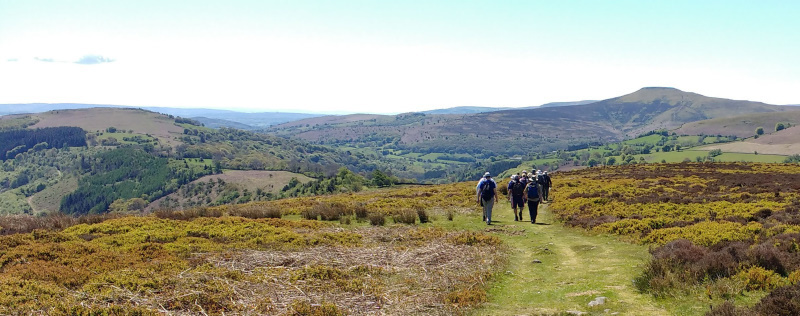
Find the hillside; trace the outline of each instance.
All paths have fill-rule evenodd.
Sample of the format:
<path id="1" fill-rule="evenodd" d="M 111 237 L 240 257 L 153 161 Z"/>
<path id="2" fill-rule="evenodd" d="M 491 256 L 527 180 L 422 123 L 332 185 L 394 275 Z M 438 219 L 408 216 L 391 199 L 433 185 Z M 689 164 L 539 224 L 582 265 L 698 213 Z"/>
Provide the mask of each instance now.
<path id="1" fill-rule="evenodd" d="M 709 150 L 719 149 L 725 152 L 752 153 L 755 152 L 762 154 L 782 155 L 786 156 L 800 154 L 800 126 L 794 126 L 789 128 L 762 136 L 758 138 L 749 138 L 742 141 L 724 144 L 705 146 L 702 149 Z"/>
<path id="2" fill-rule="evenodd" d="M 133 131 L 129 134 L 149 135 L 156 138 L 160 143 L 175 146 L 181 143 L 175 139 L 183 135 L 184 128 L 175 124 L 174 119 L 160 114 L 139 109 L 111 108 L 86 108 L 88 109 L 57 110 L 30 115 L 38 122 L 28 128 L 38 128 L 68 126 L 79 127 L 88 132 L 101 132 L 111 127 L 121 131 Z"/>
<path id="3" fill-rule="evenodd" d="M 102 213 L 114 209 L 135 209 L 175 192 L 200 177 L 221 172 L 226 169 L 249 170 L 289 171 L 315 177 L 333 176 L 343 167 L 366 176 L 377 169 L 390 170 L 397 166 L 374 153 L 348 153 L 300 141 L 228 128 L 214 129 L 201 126 L 194 120 L 168 116 L 140 109 L 114 108 L 91 108 L 87 109 L 60 110 L 28 115 L 14 115 L 0 117 L 0 201 L 0 214 L 40 213 L 58 211 L 73 214 Z M 247 192 L 245 184 L 230 195 L 214 203 L 237 203 L 278 197 L 262 188 Z M 326 190 L 297 187 L 312 192 L 322 192 Z M 306 182 L 307 176 L 298 176 L 300 183 Z M 405 176 L 412 173 L 403 174 L 401 169 L 396 175 Z"/>
<path id="4" fill-rule="evenodd" d="M 762 113 L 753 113 L 745 115 L 739 115 L 687 123 L 675 130 L 676 133 L 684 135 L 731 135 L 739 137 L 750 137 L 754 135 L 756 128 L 763 127 L 766 133 L 772 132 L 777 123 L 781 122 L 796 125 L 800 125 L 800 109 L 788 106 L 787 111 L 782 112 Z"/>
<path id="5" fill-rule="evenodd" d="M 227 170 L 220 174 L 204 176 L 185 185 L 175 192 L 152 202 L 145 208 L 146 212 L 158 209 L 168 209 L 177 210 L 203 206 L 215 205 L 264 200 L 269 200 L 279 195 L 282 189 L 293 181 L 297 181 L 301 183 L 307 183 L 315 179 L 300 174 L 283 171 L 241 170 Z"/>
<path id="6" fill-rule="evenodd" d="M 514 155 L 557 150 L 616 141 L 648 131 L 660 129 L 674 129 L 686 123 L 720 117 L 763 112 L 781 112 L 793 108 L 754 102 L 712 98 L 671 88 L 644 88 L 633 93 L 619 97 L 587 104 L 506 110 L 472 114 L 438 115 L 420 113 L 404 114 L 393 116 L 335 116 L 305 120 L 275 126 L 267 132 L 318 143 L 352 146 L 382 147 L 390 144 L 392 149 L 409 150 L 422 153 L 441 152 L 451 152 L 475 155 L 487 152 L 495 154 Z"/>
<path id="7" fill-rule="evenodd" d="M 430 114 L 469 114 L 476 113 L 491 112 L 501 110 L 512 109 L 508 107 L 486 107 L 464 106 L 461 107 L 455 107 L 440 109 L 431 110 L 425 111 L 421 111 L 421 113 Z"/>

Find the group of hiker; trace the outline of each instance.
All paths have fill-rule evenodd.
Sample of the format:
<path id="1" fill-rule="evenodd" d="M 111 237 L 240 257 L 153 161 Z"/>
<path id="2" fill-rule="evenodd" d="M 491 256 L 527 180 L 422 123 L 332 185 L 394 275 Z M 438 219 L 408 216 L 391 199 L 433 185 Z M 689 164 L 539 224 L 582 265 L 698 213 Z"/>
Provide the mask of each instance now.
<path id="1" fill-rule="evenodd" d="M 549 192 L 552 185 L 552 180 L 546 171 L 537 170 L 530 173 L 526 171 L 512 175 L 507 187 L 509 201 L 514 212 L 515 221 L 523 221 L 523 212 L 526 203 L 528 206 L 529 216 L 531 223 L 536 223 L 536 219 L 538 212 L 538 206 L 540 202 L 545 202 L 549 200 Z M 489 172 L 486 172 L 477 185 L 476 189 L 478 202 L 483 208 L 483 220 L 487 225 L 491 225 L 492 211 L 494 205 L 498 200 L 497 188 L 498 186 Z"/>

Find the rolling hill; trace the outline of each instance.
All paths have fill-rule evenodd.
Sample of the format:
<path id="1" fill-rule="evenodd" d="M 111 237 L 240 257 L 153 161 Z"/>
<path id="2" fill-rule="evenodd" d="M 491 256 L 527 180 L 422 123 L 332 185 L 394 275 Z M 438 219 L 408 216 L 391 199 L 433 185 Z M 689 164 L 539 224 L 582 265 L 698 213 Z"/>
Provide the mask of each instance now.
<path id="1" fill-rule="evenodd" d="M 489 112 L 510 109 L 512 108 L 507 107 L 484 107 L 464 106 L 459 107 L 454 107 L 442 109 L 437 109 L 433 110 L 423 111 L 420 113 L 431 114 L 467 114 Z"/>
<path id="2" fill-rule="evenodd" d="M 195 121 L 139 109 L 125 108 L 89 108 L 85 109 L 57 110 L 43 113 L 23 115 L 19 114 L 0 117 L 0 152 L 0 214 L 38 213 L 57 210 L 72 214 L 103 213 L 115 201 L 139 198 L 148 203 L 170 194 L 194 180 L 203 176 L 220 172 L 224 169 L 271 171 L 289 171 L 315 177 L 337 174 L 340 168 L 345 167 L 357 173 L 366 174 L 376 169 L 391 170 L 393 166 L 376 153 L 348 153 L 306 142 L 230 128 L 213 129 L 201 126 Z M 397 176 L 408 176 L 398 169 Z M 247 177 L 233 177 L 248 182 Z M 238 202 L 249 200 L 240 198 L 231 201 Z"/>
<path id="3" fill-rule="evenodd" d="M 794 108 L 755 102 L 712 98 L 671 88 L 642 88 L 633 93 L 619 97 L 586 104 L 505 110 L 472 114 L 434 114 L 414 113 L 391 116 L 331 116 L 298 121 L 274 126 L 266 131 L 279 135 L 298 138 L 311 142 L 352 146 L 385 146 L 425 153 L 434 152 L 447 152 L 477 154 L 489 152 L 509 155 L 565 149 L 619 140 L 652 130 L 673 129 L 690 122 L 753 113 L 783 112 Z"/>
<path id="4" fill-rule="evenodd" d="M 261 112 L 251 113 L 226 110 L 194 108 L 150 107 L 142 107 L 115 105 L 95 104 L 62 103 L 33 103 L 29 104 L 0 104 L 0 115 L 19 114 L 32 114 L 58 110 L 82 109 L 95 108 L 116 108 L 141 109 L 164 114 L 189 118 L 204 118 L 216 126 L 221 127 L 227 127 L 243 129 L 254 129 L 263 128 L 271 125 L 288 122 L 300 119 L 322 116 L 318 114 L 279 112 Z"/>

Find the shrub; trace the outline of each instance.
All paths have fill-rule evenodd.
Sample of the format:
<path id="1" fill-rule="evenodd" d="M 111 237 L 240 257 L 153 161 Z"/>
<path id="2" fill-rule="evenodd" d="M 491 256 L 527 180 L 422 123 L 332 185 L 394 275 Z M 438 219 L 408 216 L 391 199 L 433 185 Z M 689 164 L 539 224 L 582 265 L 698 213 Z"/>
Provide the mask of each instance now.
<path id="1" fill-rule="evenodd" d="M 482 233 L 471 231 L 466 231 L 454 235 L 449 238 L 450 242 L 457 245 L 476 245 L 480 244 L 493 246 L 501 244 L 502 242 L 497 236 L 484 234 Z"/>
<path id="2" fill-rule="evenodd" d="M 349 216 L 344 216 L 340 218 L 340 224 L 345 225 L 350 225 L 351 223 L 351 217 Z"/>
<path id="3" fill-rule="evenodd" d="M 447 213 L 447 217 L 448 221 L 453 221 L 454 219 L 455 212 L 452 210 L 448 210 Z"/>
<path id="4" fill-rule="evenodd" d="M 160 209 L 153 212 L 154 215 L 159 218 L 165 219 L 182 220 L 186 221 L 194 219 L 200 217 L 221 217 L 224 215 L 221 209 L 217 208 L 211 208 L 202 207 L 193 209 L 185 210 L 176 210 Z"/>
<path id="5" fill-rule="evenodd" d="M 334 203 L 319 203 L 312 207 L 312 211 L 317 214 L 319 214 L 322 220 L 330 221 L 334 221 L 339 220 L 342 216 L 347 214 L 348 210 L 344 204 L 338 203 L 332 202 Z"/>
<path id="6" fill-rule="evenodd" d="M 375 213 L 369 215 L 369 220 L 371 225 L 376 226 L 381 226 L 385 225 L 385 216 L 382 214 Z"/>
<path id="7" fill-rule="evenodd" d="M 748 254 L 754 264 L 763 268 L 785 276 L 789 274 L 785 263 L 789 260 L 786 254 L 780 251 L 771 245 L 764 244 L 760 244 L 751 248 Z"/>
<path id="8" fill-rule="evenodd" d="M 735 305 L 729 301 L 727 301 L 722 304 L 714 307 L 704 315 L 709 316 L 744 316 L 751 315 L 747 310 L 737 309 Z"/>
<path id="9" fill-rule="evenodd" d="M 800 315 L 800 286 L 796 285 L 791 286 L 787 286 L 776 289 L 763 298 L 753 308 L 754 314 L 763 315 Z"/>
<path id="10" fill-rule="evenodd" d="M 429 217 L 427 213 L 424 209 L 419 209 L 418 211 L 417 209 L 417 214 L 421 223 L 427 223 L 430 221 Z"/>
<path id="11" fill-rule="evenodd" d="M 301 216 L 303 219 L 312 220 L 316 220 L 319 218 L 319 214 L 317 208 L 312 208 L 304 210 L 301 212 Z"/>
<path id="12" fill-rule="evenodd" d="M 412 210 L 408 209 L 403 209 L 398 212 L 392 216 L 393 219 L 395 223 L 414 224 L 416 223 L 416 219 L 417 217 L 416 213 Z"/>
<path id="13" fill-rule="evenodd" d="M 369 215 L 365 204 L 363 203 L 358 203 L 354 206 L 353 207 L 353 211 L 357 219 L 366 219 Z"/>
<path id="14" fill-rule="evenodd" d="M 254 206 L 251 206 L 235 208 L 231 211 L 230 211 L 229 215 L 234 216 L 238 216 L 252 219 L 267 218 L 281 218 L 283 214 L 281 210 L 274 206 L 262 205 Z"/>
<path id="15" fill-rule="evenodd" d="M 463 290 L 458 290 L 448 293 L 445 298 L 445 303 L 450 304 L 461 306 L 476 306 L 486 301 L 486 295 L 485 291 L 478 289 L 461 289 Z"/>
<path id="16" fill-rule="evenodd" d="M 299 316 L 343 316 L 347 314 L 340 310 L 336 305 L 324 302 L 318 305 L 313 305 L 308 302 L 296 300 L 290 306 L 289 311 L 284 315 Z"/>
<path id="17" fill-rule="evenodd" d="M 784 285 L 787 282 L 776 273 L 758 266 L 754 266 L 737 274 L 737 277 L 746 282 L 746 288 L 749 290 L 771 290 Z"/>

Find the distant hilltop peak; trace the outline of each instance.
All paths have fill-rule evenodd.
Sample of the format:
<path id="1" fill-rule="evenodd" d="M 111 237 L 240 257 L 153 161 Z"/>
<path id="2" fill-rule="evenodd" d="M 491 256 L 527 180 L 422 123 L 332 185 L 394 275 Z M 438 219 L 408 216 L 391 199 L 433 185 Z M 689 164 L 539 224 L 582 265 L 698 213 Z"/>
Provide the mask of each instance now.
<path id="1" fill-rule="evenodd" d="M 639 90 L 666 90 L 675 91 L 679 91 L 683 92 L 683 91 L 673 87 L 644 87 Z"/>
<path id="2" fill-rule="evenodd" d="M 671 87 L 644 87 L 632 93 L 617 98 L 611 99 L 623 102 L 642 102 L 649 103 L 658 100 L 665 101 L 672 104 L 679 101 L 696 100 L 700 98 L 705 98 L 704 96 L 691 92 L 687 92 Z"/>

